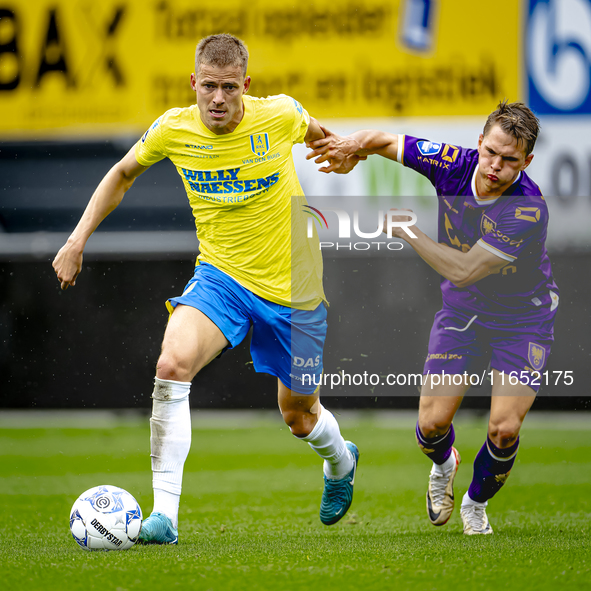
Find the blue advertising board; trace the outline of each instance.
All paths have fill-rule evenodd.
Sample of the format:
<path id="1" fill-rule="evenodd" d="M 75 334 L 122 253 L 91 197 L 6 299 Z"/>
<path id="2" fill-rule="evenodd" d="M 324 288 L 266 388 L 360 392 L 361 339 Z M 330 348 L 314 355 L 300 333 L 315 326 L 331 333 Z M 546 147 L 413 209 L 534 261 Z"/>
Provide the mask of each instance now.
<path id="1" fill-rule="evenodd" d="M 528 4 L 525 37 L 525 60 L 526 64 L 528 101 L 531 108 L 538 114 L 544 115 L 563 114 L 583 115 L 591 113 L 591 0 L 529 0 Z"/>

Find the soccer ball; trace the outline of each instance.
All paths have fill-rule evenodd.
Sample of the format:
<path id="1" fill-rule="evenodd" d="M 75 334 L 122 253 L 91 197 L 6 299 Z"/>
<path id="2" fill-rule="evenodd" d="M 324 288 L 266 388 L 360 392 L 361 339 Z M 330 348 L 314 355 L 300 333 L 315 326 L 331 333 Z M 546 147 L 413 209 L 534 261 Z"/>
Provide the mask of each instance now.
<path id="1" fill-rule="evenodd" d="M 131 548 L 136 542 L 141 529 L 142 519 L 141 509 L 134 497 L 123 489 L 109 485 L 105 485 L 92 488 L 81 494 L 72 507 L 70 514 L 70 529 L 74 539 L 84 550 L 125 550 Z"/>

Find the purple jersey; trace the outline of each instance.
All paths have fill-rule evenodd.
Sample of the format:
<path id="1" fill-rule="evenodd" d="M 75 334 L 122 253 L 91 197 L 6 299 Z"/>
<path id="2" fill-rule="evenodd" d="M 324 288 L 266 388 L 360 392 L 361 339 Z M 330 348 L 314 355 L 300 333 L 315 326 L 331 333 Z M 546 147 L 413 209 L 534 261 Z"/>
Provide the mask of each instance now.
<path id="1" fill-rule="evenodd" d="M 435 187 L 439 202 L 438 241 L 466 253 L 477 244 L 510 263 L 498 273 L 480 280 L 468 287 L 460 288 L 445 278 L 440 279 L 444 306 L 470 313 L 478 314 L 483 323 L 514 323 L 518 314 L 524 321 L 553 315 L 558 302 L 558 290 L 552 276 L 551 267 L 545 244 L 548 220 L 547 205 L 538 186 L 522 171 L 505 193 L 494 201 L 482 202 L 476 198 L 476 174 L 479 156 L 477 150 L 436 143 L 408 136 L 400 136 L 398 161 L 427 177 Z"/>

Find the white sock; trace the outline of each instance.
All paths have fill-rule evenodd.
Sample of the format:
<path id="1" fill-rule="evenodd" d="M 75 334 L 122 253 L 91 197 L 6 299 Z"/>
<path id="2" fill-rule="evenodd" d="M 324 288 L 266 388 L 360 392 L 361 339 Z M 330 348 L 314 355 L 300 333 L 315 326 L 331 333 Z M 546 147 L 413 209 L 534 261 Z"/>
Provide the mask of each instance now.
<path id="1" fill-rule="evenodd" d="M 447 475 L 452 471 L 455 466 L 456 460 L 454 452 L 452 451 L 449 457 L 443 464 L 439 464 L 433 463 L 432 472 L 434 474 L 438 474 L 442 476 Z"/>
<path id="2" fill-rule="evenodd" d="M 468 492 L 467 491 L 463 497 L 461 505 L 462 507 L 471 506 L 482 506 L 486 507 L 488 505 L 488 501 L 483 502 L 483 503 L 475 501 L 471 499 Z"/>
<path id="3" fill-rule="evenodd" d="M 324 473 L 328 479 L 339 479 L 344 477 L 353 469 L 353 459 L 340 432 L 338 424 L 333 414 L 320 405 L 320 416 L 314 428 L 310 434 L 302 439 L 307 442 L 310 446 L 324 461 Z"/>
<path id="4" fill-rule="evenodd" d="M 175 529 L 178 528 L 178 516 L 180 500 L 180 495 L 174 494 L 158 488 L 154 488 L 154 511 L 157 512 L 162 513 L 170 518 Z"/>
<path id="5" fill-rule="evenodd" d="M 154 495 L 154 511 L 167 515 L 171 520 L 174 527 L 178 528 L 178 512 L 182 483 L 183 466 L 190 450 L 191 440 L 191 425 L 189 399 L 190 383 L 155 378 L 155 387 L 152 395 L 153 401 L 152 419 L 150 419 L 151 433 L 150 439 Z"/>

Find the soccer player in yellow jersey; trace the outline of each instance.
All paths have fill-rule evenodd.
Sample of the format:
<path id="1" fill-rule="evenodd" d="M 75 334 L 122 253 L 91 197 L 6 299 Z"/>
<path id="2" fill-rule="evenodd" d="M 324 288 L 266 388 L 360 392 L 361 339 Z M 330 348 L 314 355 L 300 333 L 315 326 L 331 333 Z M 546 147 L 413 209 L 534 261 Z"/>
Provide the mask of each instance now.
<path id="1" fill-rule="evenodd" d="M 154 496 L 154 511 L 143 523 L 140 539 L 145 543 L 176 544 L 178 540 L 178 515 L 183 468 L 191 443 L 189 393 L 192 379 L 208 363 L 227 349 L 238 345 L 253 326 L 251 352 L 255 369 L 278 376 L 278 406 L 293 435 L 308 443 L 324 461 L 324 488 L 320 512 L 321 521 L 329 526 L 342 518 L 350 506 L 359 452 L 354 444 L 344 441 L 334 416 L 320 404 L 317 388 L 302 376 L 322 374 L 322 354 L 326 331 L 326 312 L 322 281 L 322 263 L 318 242 L 306 240 L 302 222 L 304 200 L 291 155 L 292 145 L 325 137 L 320 125 L 292 98 L 282 95 L 262 99 L 247 96 L 251 78 L 247 74 L 248 53 L 243 41 L 224 33 L 200 40 L 190 84 L 196 93 L 197 105 L 169 110 L 158 118 L 126 156 L 109 171 L 97 188 L 73 232 L 52 263 L 63 290 L 74 285 L 81 268 L 85 243 L 104 218 L 116 208 L 136 178 L 156 162 L 168 157 L 181 175 L 194 214 L 200 246 L 196 269 L 183 294 L 168 300 L 169 318 L 156 371 L 151 423 L 151 449 Z"/>

